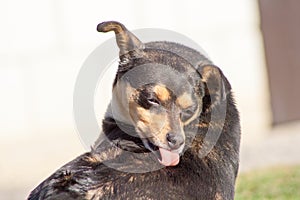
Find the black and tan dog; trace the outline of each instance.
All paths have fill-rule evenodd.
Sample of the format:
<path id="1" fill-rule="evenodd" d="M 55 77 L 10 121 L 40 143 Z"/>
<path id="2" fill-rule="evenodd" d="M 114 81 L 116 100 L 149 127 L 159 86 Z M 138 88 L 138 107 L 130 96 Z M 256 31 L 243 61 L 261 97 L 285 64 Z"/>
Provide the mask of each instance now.
<path id="1" fill-rule="evenodd" d="M 114 31 L 120 51 L 120 62 L 113 89 L 113 97 L 103 121 L 103 132 L 91 151 L 80 156 L 58 170 L 30 193 L 29 199 L 208 199 L 225 200 L 234 199 L 234 187 L 238 170 L 239 156 L 240 129 L 239 116 L 232 95 L 231 86 L 219 68 L 213 65 L 211 61 L 198 52 L 188 47 L 172 42 L 157 42 L 143 43 L 120 23 L 116 22 L 105 22 L 98 25 L 98 31 L 103 32 Z"/>

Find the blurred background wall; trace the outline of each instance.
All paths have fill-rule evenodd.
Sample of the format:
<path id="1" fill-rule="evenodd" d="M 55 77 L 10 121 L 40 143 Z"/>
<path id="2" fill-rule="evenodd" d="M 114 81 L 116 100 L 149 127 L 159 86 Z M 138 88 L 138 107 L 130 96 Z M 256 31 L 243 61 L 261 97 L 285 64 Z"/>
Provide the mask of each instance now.
<path id="1" fill-rule="evenodd" d="M 260 30 L 259 11 L 257 2 L 253 0 L 215 0 L 207 1 L 203 0 L 181 1 L 168 0 L 160 1 L 156 0 L 148 1 L 143 0 L 121 1 L 112 0 L 108 1 L 91 0 L 87 1 L 55 0 L 45 0 L 41 1 L 33 0 L 22 1 L 18 0 L 1 0 L 0 5 L 0 22 L 1 26 L 0 49 L 0 158 L 0 199 L 24 199 L 34 187 L 56 169 L 62 165 L 85 151 L 77 134 L 73 118 L 73 93 L 76 77 L 85 59 L 96 47 L 114 35 L 110 34 L 101 34 L 96 31 L 96 25 L 100 22 L 108 20 L 116 20 L 122 22 L 131 30 L 141 28 L 160 28 L 169 29 L 183 34 L 197 42 L 208 54 L 213 61 L 220 67 L 231 82 L 241 114 L 243 133 L 242 145 L 246 150 L 265 138 L 270 129 L 271 120 L 269 95 L 262 38 Z M 253 155 L 245 153 L 247 159 Z"/>

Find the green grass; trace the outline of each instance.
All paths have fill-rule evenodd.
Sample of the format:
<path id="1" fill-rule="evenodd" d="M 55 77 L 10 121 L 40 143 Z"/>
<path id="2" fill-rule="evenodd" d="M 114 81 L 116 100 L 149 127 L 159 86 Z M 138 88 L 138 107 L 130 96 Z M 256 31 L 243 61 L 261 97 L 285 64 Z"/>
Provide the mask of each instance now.
<path id="1" fill-rule="evenodd" d="M 261 170 L 248 173 L 242 174 L 238 177 L 236 193 L 235 200 L 295 200 L 300 199 L 300 166 L 295 166 L 293 167 L 280 167 Z"/>

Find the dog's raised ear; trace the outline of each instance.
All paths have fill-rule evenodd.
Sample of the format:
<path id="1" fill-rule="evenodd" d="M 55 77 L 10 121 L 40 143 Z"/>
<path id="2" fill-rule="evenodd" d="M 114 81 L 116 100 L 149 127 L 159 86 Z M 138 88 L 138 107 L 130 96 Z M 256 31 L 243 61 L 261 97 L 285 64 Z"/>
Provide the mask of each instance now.
<path id="1" fill-rule="evenodd" d="M 114 31 L 116 36 L 116 41 L 119 48 L 120 49 L 119 54 L 120 58 L 132 52 L 135 53 L 139 53 L 143 48 L 144 50 L 144 45 L 134 34 L 127 30 L 125 26 L 122 24 L 118 22 L 114 21 L 106 21 L 108 22 L 103 22 L 99 24 L 98 23 L 97 30 L 99 32 L 105 32 Z"/>
<path id="2" fill-rule="evenodd" d="M 202 77 L 202 82 L 204 82 L 206 86 L 205 89 L 205 95 L 209 95 L 215 99 L 213 100 L 221 101 L 219 100 L 223 101 L 226 100 L 226 95 L 230 92 L 231 88 L 230 84 L 229 83 L 219 68 L 213 65 L 207 65 L 200 67 L 198 70 Z"/>

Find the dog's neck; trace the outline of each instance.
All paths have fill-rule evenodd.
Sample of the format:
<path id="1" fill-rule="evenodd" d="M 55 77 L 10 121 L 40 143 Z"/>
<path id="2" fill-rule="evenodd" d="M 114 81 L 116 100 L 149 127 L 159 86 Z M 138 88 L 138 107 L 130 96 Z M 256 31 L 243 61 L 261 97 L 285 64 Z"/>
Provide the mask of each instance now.
<path id="1" fill-rule="evenodd" d="M 156 156 L 147 149 L 144 145 L 142 141 L 138 136 L 133 125 L 128 124 L 117 121 L 113 118 L 106 116 L 102 123 L 103 131 L 98 139 L 98 140 L 92 150 L 93 155 L 98 156 L 102 162 L 106 165 L 117 170 L 125 172 L 136 173 L 142 173 L 157 170 L 161 168 L 161 164 L 158 161 Z"/>
<path id="2" fill-rule="evenodd" d="M 104 137 L 105 135 L 107 139 L 112 142 L 117 146 L 124 150 L 135 152 L 147 152 L 150 151 L 146 149 L 143 144 L 141 139 L 136 131 L 134 126 L 127 121 L 120 121 L 120 119 L 116 119 L 112 113 L 111 108 L 109 105 L 104 119 L 102 123 L 102 126 Z"/>

